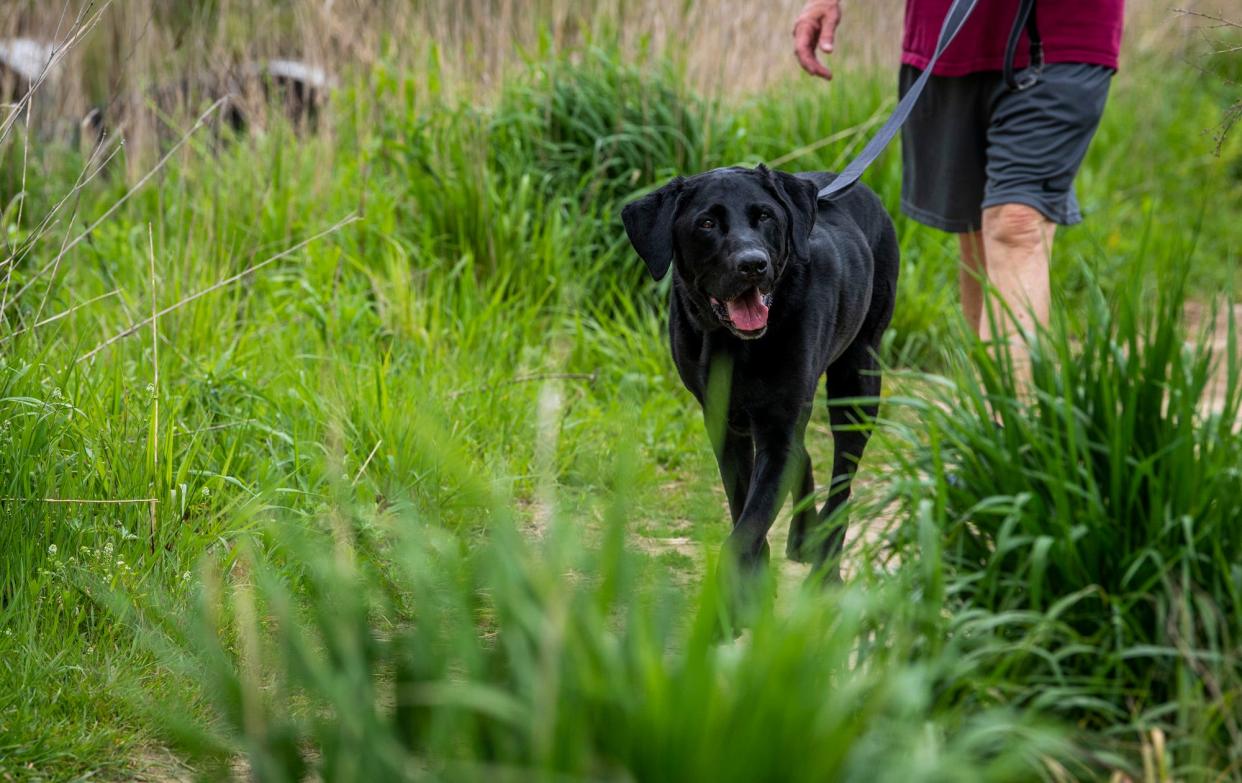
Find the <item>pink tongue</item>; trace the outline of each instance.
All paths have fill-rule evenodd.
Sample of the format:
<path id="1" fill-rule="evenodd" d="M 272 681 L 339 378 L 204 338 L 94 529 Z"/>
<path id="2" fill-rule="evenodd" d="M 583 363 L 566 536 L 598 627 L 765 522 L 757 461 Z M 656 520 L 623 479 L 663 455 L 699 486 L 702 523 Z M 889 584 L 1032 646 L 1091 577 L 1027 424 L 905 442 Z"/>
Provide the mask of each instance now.
<path id="1" fill-rule="evenodd" d="M 761 296 L 757 288 L 753 288 L 742 295 L 725 303 L 731 321 L 736 328 L 745 331 L 756 331 L 766 327 L 769 309 L 762 301 Z"/>

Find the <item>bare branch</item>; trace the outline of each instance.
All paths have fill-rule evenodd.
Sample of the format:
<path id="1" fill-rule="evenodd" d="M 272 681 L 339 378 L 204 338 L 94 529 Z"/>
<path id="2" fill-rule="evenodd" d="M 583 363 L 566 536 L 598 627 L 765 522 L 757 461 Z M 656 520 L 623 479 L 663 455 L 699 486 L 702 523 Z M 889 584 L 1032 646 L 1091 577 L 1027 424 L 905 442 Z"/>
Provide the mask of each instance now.
<path id="1" fill-rule="evenodd" d="M 1220 26 L 1242 29 L 1242 23 L 1235 22 L 1216 15 L 1195 10 L 1185 9 L 1173 9 L 1174 13 L 1206 19 L 1215 22 Z"/>

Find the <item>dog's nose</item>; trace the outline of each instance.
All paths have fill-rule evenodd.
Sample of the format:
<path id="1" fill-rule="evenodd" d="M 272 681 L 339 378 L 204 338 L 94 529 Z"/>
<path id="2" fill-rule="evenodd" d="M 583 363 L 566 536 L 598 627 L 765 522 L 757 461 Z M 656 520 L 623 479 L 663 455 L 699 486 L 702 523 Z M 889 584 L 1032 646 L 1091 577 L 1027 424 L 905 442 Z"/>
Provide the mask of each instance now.
<path id="1" fill-rule="evenodd" d="M 736 262 L 739 273 L 746 277 L 754 279 L 761 277 L 767 272 L 768 264 L 767 254 L 759 250 L 746 251 L 738 257 Z"/>

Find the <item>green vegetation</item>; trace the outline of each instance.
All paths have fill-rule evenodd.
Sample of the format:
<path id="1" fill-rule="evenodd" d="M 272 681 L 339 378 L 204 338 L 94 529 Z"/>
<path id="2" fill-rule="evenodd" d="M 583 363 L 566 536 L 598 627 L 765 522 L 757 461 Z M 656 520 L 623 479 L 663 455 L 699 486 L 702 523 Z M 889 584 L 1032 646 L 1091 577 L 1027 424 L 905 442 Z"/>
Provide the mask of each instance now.
<path id="1" fill-rule="evenodd" d="M 1089 223 L 1059 235 L 1055 281 L 1066 307 L 1035 366 L 1039 394 L 1029 409 L 1015 402 L 1008 376 L 962 340 L 955 316 L 953 241 L 899 218 L 904 276 L 887 358 L 892 365 L 947 375 L 893 374 L 886 425 L 869 454 L 854 525 L 884 516 L 885 541 L 863 547 L 848 588 L 806 596 L 781 578 L 777 603 L 739 646 L 714 646 L 705 631 L 716 611 L 705 560 L 726 531 L 726 518 L 698 413 L 676 379 L 663 341 L 663 295 L 626 246 L 617 215 L 623 200 L 685 170 L 769 161 L 791 170 L 840 167 L 889 105 L 893 74 L 844 74 L 831 88 L 796 80 L 754 96 L 704 97 L 686 85 L 681 65 L 588 47 L 542 52 L 485 99 L 442 88 L 435 67 L 381 66 L 346 83 L 334 99 L 330 131 L 306 137 L 275 121 L 261 135 L 228 141 L 197 132 L 160 172 L 57 262 L 57 255 L 131 188 L 123 151 L 39 230 L 87 165 L 80 153 L 13 134 L 0 148 L 0 206 L 4 207 L 0 344 L 0 778 L 64 779 L 96 769 L 125 778 L 153 743 L 169 743 L 208 774 L 234 770 L 239 754 L 263 780 L 296 779 L 307 764 L 327 779 L 538 777 L 1005 780 L 1128 774 L 1142 780 L 1242 778 L 1237 717 L 1242 696 L 1237 343 L 1212 415 L 1200 400 L 1214 375 L 1207 352 L 1188 350 L 1178 315 L 1188 300 L 1204 303 L 1238 283 L 1242 146 L 1235 136 L 1216 158 L 1210 133 L 1228 99 L 1223 87 L 1160 59 L 1122 75 L 1079 185 Z M 896 215 L 899 156 L 891 149 L 867 177 Z"/>
<path id="2" fill-rule="evenodd" d="M 1242 702 L 1242 451 L 1242 386 L 1236 328 L 1231 320 L 1219 346 L 1209 332 L 1187 330 L 1183 313 L 1185 272 L 1138 267 L 1166 283 L 1151 301 L 1143 299 L 1138 282 L 1119 287 L 1114 307 L 1093 296 L 1077 338 L 1061 323 L 1033 354 L 1031 398 L 1021 403 L 1006 356 L 998 360 L 978 346 L 922 398 L 906 400 L 918 423 L 900 426 L 908 445 L 894 450 L 903 478 L 895 484 L 907 518 L 924 512 L 940 534 L 934 550 L 945 571 L 934 574 L 953 612 L 1005 618 L 1019 629 L 1038 625 L 1038 645 L 1015 645 L 1007 656 L 1007 691 L 1016 703 L 1033 704 L 1109 736 L 1138 727 L 1169 726 L 1173 756 L 1181 761 L 1181 776 L 1204 777 L 1239 762 L 1239 706 Z M 922 560 L 928 556 L 916 526 L 898 530 L 894 546 L 904 560 Z"/>
<path id="3" fill-rule="evenodd" d="M 799 595 L 787 614 L 765 614 L 741 647 L 716 644 L 717 603 L 710 579 L 692 600 L 665 582 L 661 568 L 625 552 L 628 476 L 606 502 L 602 545 L 583 548 L 576 517 L 557 517 L 537 542 L 527 541 L 498 506 L 487 543 L 472 546 L 431 517 L 344 515 L 328 525 L 332 534 L 311 538 L 303 525 L 276 533 L 278 548 L 294 554 L 295 571 L 243 554 L 247 577 L 226 592 L 210 570 L 193 622 L 165 613 L 146 636 L 172 670 L 201 684 L 220 720 L 208 730 L 188 728 L 182 744 L 200 754 L 200 767 L 220 775 L 240 753 L 263 780 L 299 780 L 310 770 L 332 781 L 418 779 L 426 775 L 451 780 L 631 777 L 642 780 L 1007 780 L 1035 775 L 1047 757 L 1072 755 L 1057 733 L 1018 712 L 953 703 L 939 695 L 946 689 L 975 688 L 975 672 L 953 644 L 939 642 L 961 630 L 938 620 L 939 604 L 904 601 L 899 581 L 847 592 Z M 259 616 L 273 618 L 270 632 L 259 625 Z M 219 639 L 237 639 L 232 650 Z"/>

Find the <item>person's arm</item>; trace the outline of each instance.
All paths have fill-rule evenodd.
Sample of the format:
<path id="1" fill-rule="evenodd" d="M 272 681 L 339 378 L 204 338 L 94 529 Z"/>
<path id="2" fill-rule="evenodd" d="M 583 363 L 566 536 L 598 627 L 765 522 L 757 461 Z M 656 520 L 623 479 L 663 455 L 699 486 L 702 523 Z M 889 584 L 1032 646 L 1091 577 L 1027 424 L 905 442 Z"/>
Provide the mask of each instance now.
<path id="1" fill-rule="evenodd" d="M 795 41 L 795 53 L 800 64 L 807 73 L 826 79 L 832 79 L 832 73 L 818 58 L 816 49 L 828 53 L 833 51 L 835 31 L 841 17 L 840 0 L 809 0 L 796 20 L 793 34 Z"/>

